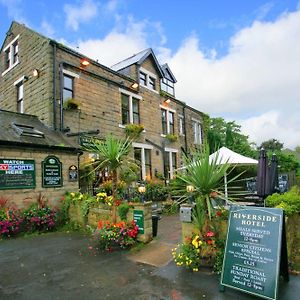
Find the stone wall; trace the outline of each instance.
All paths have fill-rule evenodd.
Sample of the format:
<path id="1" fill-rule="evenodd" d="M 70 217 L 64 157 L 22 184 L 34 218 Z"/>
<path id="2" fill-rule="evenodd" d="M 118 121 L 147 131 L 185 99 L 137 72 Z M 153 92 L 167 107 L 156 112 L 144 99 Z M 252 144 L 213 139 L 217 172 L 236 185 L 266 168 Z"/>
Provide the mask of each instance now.
<path id="1" fill-rule="evenodd" d="M 78 165 L 78 160 L 77 153 L 73 153 L 53 150 L 41 150 L 26 148 L 19 148 L 19 149 L 0 146 L 0 159 L 16 159 L 20 160 L 24 159 L 35 160 L 36 178 L 36 187 L 33 189 L 14 189 L 0 190 L 0 197 L 3 197 L 9 200 L 9 203 L 15 203 L 19 208 L 26 206 L 30 203 L 35 202 L 40 193 L 52 205 L 59 206 L 61 197 L 65 194 L 66 191 L 78 191 L 79 189 L 78 181 L 74 182 L 70 182 L 68 173 L 70 165 Z M 63 186 L 59 187 L 43 188 L 42 185 L 42 169 L 41 165 L 43 160 L 50 155 L 54 155 L 59 158 L 62 164 Z"/>

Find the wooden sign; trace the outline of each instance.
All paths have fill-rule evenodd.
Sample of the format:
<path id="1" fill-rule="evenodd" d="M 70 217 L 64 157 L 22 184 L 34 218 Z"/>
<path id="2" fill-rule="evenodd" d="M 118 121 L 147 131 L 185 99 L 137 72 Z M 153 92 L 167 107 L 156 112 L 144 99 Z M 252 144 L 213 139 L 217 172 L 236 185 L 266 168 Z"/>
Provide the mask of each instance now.
<path id="1" fill-rule="evenodd" d="M 221 280 L 221 285 L 236 289 L 267 299 L 277 299 L 278 287 L 278 281 L 280 272 L 288 279 L 288 275 L 287 252 L 285 234 L 285 226 L 283 210 L 275 208 L 252 208 L 253 207 L 233 207 L 230 213 L 229 224 L 225 250 Z"/>
<path id="2" fill-rule="evenodd" d="M 59 159 L 55 156 L 48 156 L 42 163 L 42 186 L 45 187 L 61 187 L 62 185 L 62 164 Z"/>

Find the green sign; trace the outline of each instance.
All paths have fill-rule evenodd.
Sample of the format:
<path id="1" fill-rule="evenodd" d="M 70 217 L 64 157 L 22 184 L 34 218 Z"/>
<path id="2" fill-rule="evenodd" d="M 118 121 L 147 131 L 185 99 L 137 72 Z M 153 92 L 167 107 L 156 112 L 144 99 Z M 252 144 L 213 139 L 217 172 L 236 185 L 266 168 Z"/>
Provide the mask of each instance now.
<path id="1" fill-rule="evenodd" d="M 54 156 L 48 156 L 42 163 L 42 186 L 45 187 L 61 187 L 62 185 L 62 164 L 58 158 Z"/>
<path id="2" fill-rule="evenodd" d="M 133 213 L 133 218 L 135 222 L 138 227 L 138 233 L 143 234 L 144 234 L 144 211 L 140 210 L 134 210 Z"/>
<path id="3" fill-rule="evenodd" d="M 0 159 L 0 190 L 9 189 L 30 189 L 35 188 L 36 184 L 35 179 L 35 160 L 13 159 Z"/>
<path id="4" fill-rule="evenodd" d="M 221 281 L 221 285 L 227 286 L 233 288 L 267 299 L 277 299 L 278 283 L 280 268 L 280 259 L 281 253 L 287 254 L 282 251 L 284 245 L 286 251 L 285 230 L 281 230 L 284 228 L 283 210 L 274 208 L 258 208 L 234 207 L 230 214 L 223 266 Z M 287 269 L 287 258 L 285 254 L 286 262 Z M 282 242 L 284 239 L 285 245 Z"/>

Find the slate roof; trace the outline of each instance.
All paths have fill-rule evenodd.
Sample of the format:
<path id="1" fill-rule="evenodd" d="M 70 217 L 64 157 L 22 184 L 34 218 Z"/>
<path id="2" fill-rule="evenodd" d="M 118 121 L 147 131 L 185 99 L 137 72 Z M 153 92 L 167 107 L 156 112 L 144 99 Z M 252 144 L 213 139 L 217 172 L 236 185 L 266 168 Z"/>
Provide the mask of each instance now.
<path id="1" fill-rule="evenodd" d="M 174 83 L 178 82 L 177 81 L 175 77 L 171 71 L 171 70 L 166 62 L 165 64 L 161 65 L 161 68 L 164 74 L 164 78 L 165 78 L 173 82 Z"/>
<path id="2" fill-rule="evenodd" d="M 37 116 L 25 114 L 16 113 L 0 109 L 0 145 L 5 145 L 29 147 L 47 148 L 64 150 L 67 151 L 75 151 L 80 152 L 79 145 L 71 141 L 66 136 L 59 132 L 53 130 L 49 128 L 40 121 Z"/>
<path id="3" fill-rule="evenodd" d="M 111 65 L 111 69 L 115 71 L 119 71 L 125 68 L 134 64 L 136 64 L 141 65 L 145 60 L 147 58 L 150 56 L 153 58 L 157 69 L 161 77 L 164 77 L 164 74 L 158 61 L 152 49 L 150 48 L 148 48 L 116 64 L 112 66 Z"/>

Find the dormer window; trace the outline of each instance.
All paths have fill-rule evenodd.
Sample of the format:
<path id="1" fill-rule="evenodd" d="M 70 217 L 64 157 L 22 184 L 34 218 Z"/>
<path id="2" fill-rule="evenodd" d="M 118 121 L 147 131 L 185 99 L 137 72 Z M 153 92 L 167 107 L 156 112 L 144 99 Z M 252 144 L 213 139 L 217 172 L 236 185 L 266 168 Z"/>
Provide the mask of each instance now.
<path id="1" fill-rule="evenodd" d="M 145 87 L 151 90 L 156 91 L 156 82 L 157 76 L 154 74 L 148 71 L 141 67 L 139 75 L 140 85 Z"/>
<path id="2" fill-rule="evenodd" d="M 161 90 L 169 94 L 174 96 L 175 94 L 174 83 L 171 81 L 165 78 L 164 77 L 161 81 Z"/>
<path id="3" fill-rule="evenodd" d="M 4 55 L 4 65 L 5 69 L 3 73 L 2 72 L 2 76 L 4 75 L 15 66 L 19 63 L 19 43 L 18 41 L 19 35 L 3 49 Z"/>

